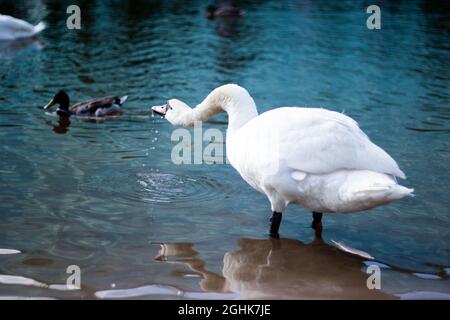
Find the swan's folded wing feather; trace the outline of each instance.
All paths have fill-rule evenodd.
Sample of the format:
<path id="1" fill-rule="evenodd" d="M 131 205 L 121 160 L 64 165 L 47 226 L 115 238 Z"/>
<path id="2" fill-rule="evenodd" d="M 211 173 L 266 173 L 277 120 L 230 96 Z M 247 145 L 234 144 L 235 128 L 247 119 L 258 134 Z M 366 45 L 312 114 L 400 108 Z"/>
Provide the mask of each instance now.
<path id="1" fill-rule="evenodd" d="M 299 108 L 280 108 L 264 113 L 259 117 L 270 128 L 275 130 L 268 130 L 272 135 L 277 133 L 279 144 L 276 157 L 286 164 L 290 169 L 315 174 L 324 174 L 343 169 L 367 170 L 394 175 L 403 178 L 404 174 L 399 168 L 395 160 L 379 147 L 370 141 L 354 120 L 340 113 L 321 109 Z"/>
<path id="2" fill-rule="evenodd" d="M 380 148 L 370 141 L 367 135 L 363 133 L 354 120 L 342 114 L 320 109 L 310 112 L 309 119 L 305 121 L 301 114 L 294 109 L 290 117 L 297 125 L 288 133 L 289 139 L 280 139 L 280 149 L 290 150 L 287 159 L 288 165 L 295 169 L 317 174 L 328 173 L 341 169 L 371 170 L 382 173 L 390 174 L 404 178 L 404 175 L 393 158 Z"/>

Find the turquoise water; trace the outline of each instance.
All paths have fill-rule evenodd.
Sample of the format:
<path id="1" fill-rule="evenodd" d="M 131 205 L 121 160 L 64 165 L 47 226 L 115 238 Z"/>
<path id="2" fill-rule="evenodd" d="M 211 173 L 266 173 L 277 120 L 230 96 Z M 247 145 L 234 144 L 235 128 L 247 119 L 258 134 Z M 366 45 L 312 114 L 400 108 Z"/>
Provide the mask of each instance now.
<path id="1" fill-rule="evenodd" d="M 14 254 L 0 254 L 0 297 L 99 298 L 124 297 L 153 298 L 284 297 L 291 298 L 342 297 L 392 298 L 397 295 L 438 297 L 450 293 L 448 276 L 450 264 L 450 198 L 448 194 L 450 174 L 449 11 L 441 7 L 444 2 L 382 3 L 382 29 L 374 32 L 366 28 L 365 2 L 293 1 L 242 1 L 240 5 L 248 11 L 244 18 L 210 21 L 203 16 L 204 1 L 160 1 L 80 1 L 83 17 L 81 31 L 65 29 L 67 3 L 58 1 L 0 1 L 0 11 L 36 23 L 44 19 L 49 27 L 34 41 L 0 44 L 0 248 L 21 251 Z M 293 206 L 286 211 L 281 228 L 282 240 L 270 240 L 267 235 L 270 207 L 264 196 L 251 189 L 228 164 L 173 165 L 170 155 L 175 143 L 171 141 L 172 125 L 150 114 L 150 106 L 175 97 L 196 106 L 212 88 L 232 81 L 247 88 L 256 101 L 260 112 L 285 105 L 318 106 L 343 112 L 357 120 L 371 139 L 392 155 L 409 178 L 402 184 L 415 188 L 416 196 L 360 214 L 324 216 L 323 242 L 314 240 L 308 210 Z M 57 118 L 39 109 L 60 89 L 67 90 L 74 102 L 105 95 L 130 95 L 122 118 L 96 123 L 72 119 L 69 128 L 59 128 Z M 382 293 L 366 290 L 365 260 L 335 249 L 332 239 L 368 253 L 387 267 L 382 268 Z M 66 283 L 66 267 L 77 264 L 82 270 L 81 291 L 66 291 L 46 286 Z M 203 127 L 226 131 L 226 115 L 222 114 Z"/>

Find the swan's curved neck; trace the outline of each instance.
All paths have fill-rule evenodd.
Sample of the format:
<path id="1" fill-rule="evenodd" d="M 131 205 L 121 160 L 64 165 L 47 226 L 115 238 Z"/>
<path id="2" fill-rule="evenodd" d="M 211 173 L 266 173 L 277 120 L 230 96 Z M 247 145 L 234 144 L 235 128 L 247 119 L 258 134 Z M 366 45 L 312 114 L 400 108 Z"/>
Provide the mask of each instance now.
<path id="1" fill-rule="evenodd" d="M 229 133 L 233 132 L 241 127 L 249 121 L 258 115 L 255 103 L 253 99 L 249 94 L 246 89 L 236 85 L 224 85 L 212 91 L 197 107 L 192 110 L 194 119 L 205 121 L 213 115 L 225 111 L 228 115 L 228 129 Z"/>

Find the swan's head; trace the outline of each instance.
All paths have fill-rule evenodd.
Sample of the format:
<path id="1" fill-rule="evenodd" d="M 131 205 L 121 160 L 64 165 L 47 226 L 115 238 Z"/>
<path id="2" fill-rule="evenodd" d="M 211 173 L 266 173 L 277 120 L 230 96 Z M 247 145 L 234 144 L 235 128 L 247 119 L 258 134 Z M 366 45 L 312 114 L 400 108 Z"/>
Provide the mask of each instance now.
<path id="1" fill-rule="evenodd" d="M 253 100 L 247 91 L 243 88 L 234 84 L 227 84 L 215 89 L 199 104 L 193 109 L 183 102 L 176 99 L 169 100 L 165 105 L 152 107 L 153 112 L 162 116 L 168 120 L 172 124 L 177 126 L 192 127 L 196 121 L 207 121 L 213 116 L 222 112 L 227 112 L 231 121 L 229 128 L 232 127 L 237 128 L 248 122 L 251 119 L 257 116 L 256 106 Z"/>
<path id="2" fill-rule="evenodd" d="M 188 105 L 181 101 L 176 99 L 170 99 L 165 105 L 157 106 L 152 106 L 152 111 L 168 120 L 171 124 L 176 125 L 185 126 L 187 119 L 189 115 L 192 110 Z"/>

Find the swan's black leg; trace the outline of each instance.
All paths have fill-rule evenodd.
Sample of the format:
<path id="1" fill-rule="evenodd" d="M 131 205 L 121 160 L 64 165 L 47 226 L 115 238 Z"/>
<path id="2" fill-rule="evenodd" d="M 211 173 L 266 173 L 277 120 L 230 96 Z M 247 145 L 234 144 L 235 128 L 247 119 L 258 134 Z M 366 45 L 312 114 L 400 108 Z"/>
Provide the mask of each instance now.
<path id="1" fill-rule="evenodd" d="M 316 230 L 321 229 L 322 229 L 322 216 L 323 214 L 319 212 L 313 212 L 312 215 L 313 219 L 312 224 L 312 228 Z"/>
<path id="2" fill-rule="evenodd" d="M 280 224 L 282 220 L 282 213 L 280 212 L 273 212 L 272 218 L 270 220 L 271 224 L 270 225 L 270 236 L 273 237 L 279 237 L 279 232 L 278 234 Z"/>
<path id="3" fill-rule="evenodd" d="M 321 240 L 322 238 L 322 227 L 316 227 L 318 228 L 314 229 L 315 240 Z"/>

